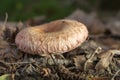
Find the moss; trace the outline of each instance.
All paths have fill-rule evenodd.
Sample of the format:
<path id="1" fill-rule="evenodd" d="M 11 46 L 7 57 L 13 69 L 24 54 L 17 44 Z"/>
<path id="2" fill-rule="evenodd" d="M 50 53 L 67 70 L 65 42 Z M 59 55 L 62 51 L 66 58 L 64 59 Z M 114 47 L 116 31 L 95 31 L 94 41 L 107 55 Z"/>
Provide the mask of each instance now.
<path id="1" fill-rule="evenodd" d="M 4 16 L 6 12 L 7 12 L 9 16 L 9 20 L 21 20 L 23 21 L 35 16 L 46 15 L 48 18 L 48 20 L 51 20 L 59 18 L 63 18 L 65 16 L 73 10 L 72 3 L 73 2 L 68 2 L 68 0 L 64 1 L 60 0 L 49 0 L 51 1 L 47 0 L 1 0 L 0 5 L 1 5 L 0 10 L 1 13 L 3 14 L 0 14 Z M 65 3 L 60 3 L 63 2 Z"/>

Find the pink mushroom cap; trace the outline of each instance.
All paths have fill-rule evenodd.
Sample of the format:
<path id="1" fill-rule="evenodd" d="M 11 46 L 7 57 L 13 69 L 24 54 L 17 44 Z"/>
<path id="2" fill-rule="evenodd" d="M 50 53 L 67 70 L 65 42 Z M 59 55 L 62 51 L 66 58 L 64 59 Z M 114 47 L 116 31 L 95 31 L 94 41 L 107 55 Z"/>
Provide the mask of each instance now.
<path id="1" fill-rule="evenodd" d="M 85 25 L 77 21 L 73 20 L 69 20 L 63 19 L 64 20 L 60 20 L 52 21 L 52 22 L 37 26 L 31 27 L 26 28 L 22 30 L 18 33 L 16 37 L 15 42 L 19 49 L 25 52 L 33 54 L 38 54 L 42 56 L 45 56 L 51 54 L 57 54 L 67 52 L 74 49 L 79 46 L 85 41 L 88 36 L 88 31 Z"/>

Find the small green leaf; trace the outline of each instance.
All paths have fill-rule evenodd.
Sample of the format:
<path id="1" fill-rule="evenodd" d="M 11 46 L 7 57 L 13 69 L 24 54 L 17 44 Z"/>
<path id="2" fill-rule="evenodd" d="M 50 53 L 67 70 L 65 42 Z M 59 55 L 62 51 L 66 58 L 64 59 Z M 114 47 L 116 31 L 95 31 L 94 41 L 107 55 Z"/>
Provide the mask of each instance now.
<path id="1" fill-rule="evenodd" d="M 5 74 L 0 76 L 0 80 L 10 80 L 10 74 Z"/>

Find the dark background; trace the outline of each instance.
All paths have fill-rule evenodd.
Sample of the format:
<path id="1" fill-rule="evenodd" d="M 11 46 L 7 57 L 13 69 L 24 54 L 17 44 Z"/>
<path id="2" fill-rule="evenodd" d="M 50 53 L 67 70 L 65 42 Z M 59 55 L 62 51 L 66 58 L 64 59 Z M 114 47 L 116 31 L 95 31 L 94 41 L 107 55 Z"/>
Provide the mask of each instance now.
<path id="1" fill-rule="evenodd" d="M 10 21 L 24 21 L 30 18 L 43 15 L 46 16 L 48 21 L 51 20 L 62 18 L 64 18 L 64 17 L 69 15 L 71 13 L 76 9 L 78 8 L 84 10 L 84 11 L 90 13 L 88 12 L 95 11 L 99 13 L 97 14 L 100 14 L 106 12 L 104 13 L 108 12 L 106 13 L 111 14 L 117 13 L 120 9 L 120 0 L 0 0 L 0 20 L 4 20 L 5 17 L 5 13 L 8 13 L 9 18 L 7 19 Z"/>

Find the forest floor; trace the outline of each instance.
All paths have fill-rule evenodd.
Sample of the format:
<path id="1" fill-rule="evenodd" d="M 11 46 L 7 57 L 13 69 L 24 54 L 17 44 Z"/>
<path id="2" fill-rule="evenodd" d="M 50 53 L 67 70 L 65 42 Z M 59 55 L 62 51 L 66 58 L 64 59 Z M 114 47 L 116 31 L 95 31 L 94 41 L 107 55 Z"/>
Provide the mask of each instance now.
<path id="1" fill-rule="evenodd" d="M 48 58 L 37 55 L 34 55 L 28 54 L 19 50 L 16 45 L 15 42 L 15 37 L 17 33 L 21 30 L 26 27 L 29 27 L 29 25 L 37 25 L 45 23 L 45 18 L 44 16 L 40 16 L 36 18 L 30 19 L 28 21 L 24 22 L 7 22 L 1 21 L 0 24 L 0 76 L 0 80 L 3 78 L 10 78 L 8 79 L 2 79 L 5 80 L 120 80 L 120 13 L 119 13 L 114 16 L 105 17 L 105 15 L 101 18 L 98 17 L 97 13 L 93 12 L 92 12 L 88 14 L 78 9 L 79 10 L 76 10 L 70 15 L 64 18 L 69 19 L 73 19 L 81 22 L 85 24 L 87 27 L 89 31 L 89 36 L 88 38 L 82 45 L 75 49 L 69 52 L 63 53 L 64 59 L 60 57 L 57 55 L 54 56 L 56 57 L 53 61 L 51 58 Z M 56 61 L 56 65 L 54 61 L 54 60 Z"/>

